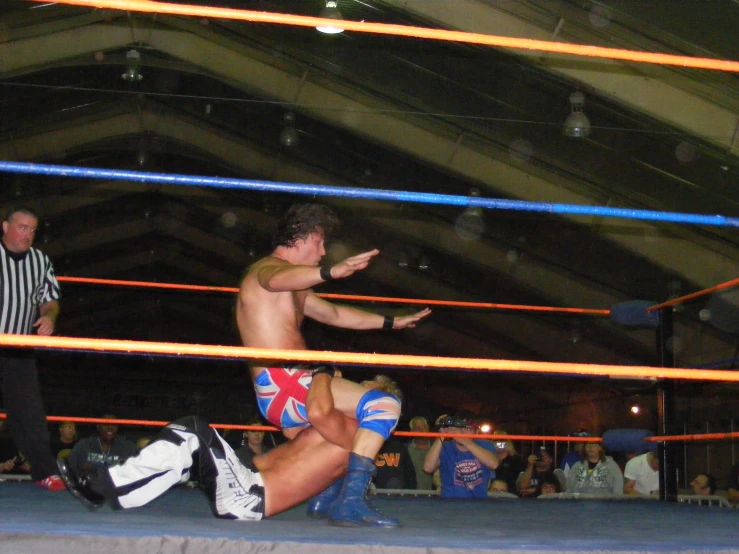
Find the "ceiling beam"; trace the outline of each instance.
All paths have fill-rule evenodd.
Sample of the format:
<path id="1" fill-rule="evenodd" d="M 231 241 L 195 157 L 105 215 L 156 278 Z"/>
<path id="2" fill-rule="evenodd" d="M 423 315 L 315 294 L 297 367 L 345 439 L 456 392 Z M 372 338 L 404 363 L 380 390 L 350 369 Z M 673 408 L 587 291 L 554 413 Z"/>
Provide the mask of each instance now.
<path id="1" fill-rule="evenodd" d="M 604 96 L 716 145 L 735 156 L 739 154 L 739 139 L 735 132 L 739 126 L 739 102 L 735 94 L 723 93 L 724 102 L 707 99 L 705 88 L 711 85 L 697 81 L 699 91 L 685 90 L 687 86 L 696 89 L 696 81 L 678 77 L 679 68 L 670 68 L 605 59 L 592 60 L 574 56 L 525 50 L 514 52 L 540 67 L 588 86 Z M 620 48 L 629 47 L 612 42 L 626 32 L 623 28 L 610 28 L 608 34 L 612 41 L 603 45 L 603 37 L 586 31 L 593 26 L 572 25 L 575 15 L 560 2 L 547 0 L 543 7 L 531 8 L 523 2 L 504 1 L 460 0 L 453 2 L 429 2 L 425 0 L 382 0 L 385 4 L 404 10 L 442 27 L 461 31 L 547 41 L 575 42 Z M 711 83 L 711 72 L 703 72 L 708 74 L 702 82 Z M 666 83 L 665 73 L 677 84 Z M 549 11 L 550 19 L 541 15 L 541 10 Z M 536 20 L 526 10 L 539 15 Z M 611 26 L 620 26 L 616 20 Z"/>

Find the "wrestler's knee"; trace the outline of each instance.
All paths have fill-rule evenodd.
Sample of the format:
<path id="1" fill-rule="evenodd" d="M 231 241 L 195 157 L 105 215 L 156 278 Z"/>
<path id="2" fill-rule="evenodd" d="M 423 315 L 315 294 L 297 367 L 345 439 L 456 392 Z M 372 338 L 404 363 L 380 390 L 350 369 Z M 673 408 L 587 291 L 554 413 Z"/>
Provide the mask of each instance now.
<path id="1" fill-rule="evenodd" d="M 357 406 L 356 415 L 359 422 L 359 427 L 373 431 L 387 439 L 398 424 L 401 412 L 401 403 L 395 396 L 379 390 L 370 390 L 362 396 Z"/>

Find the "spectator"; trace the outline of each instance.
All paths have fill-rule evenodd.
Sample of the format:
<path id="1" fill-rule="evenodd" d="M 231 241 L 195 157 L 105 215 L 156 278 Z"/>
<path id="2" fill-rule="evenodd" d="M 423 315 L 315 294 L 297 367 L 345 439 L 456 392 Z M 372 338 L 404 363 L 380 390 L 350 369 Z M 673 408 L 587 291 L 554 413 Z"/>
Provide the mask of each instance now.
<path id="1" fill-rule="evenodd" d="M 567 476 L 566 492 L 570 493 L 612 495 L 624 495 L 623 475 L 619 467 L 610 456 L 606 456 L 602 443 L 593 441 L 585 443 L 585 457 L 572 466 Z"/>
<path id="2" fill-rule="evenodd" d="M 118 424 L 106 423 L 97 425 L 97 434 L 81 440 L 74 446 L 68 458 L 68 466 L 79 475 L 85 475 L 96 469 L 110 467 L 124 461 L 137 453 L 136 446 L 133 442 L 118 436 Z M 115 415 L 103 415 L 103 419 L 115 419 Z"/>
<path id="3" fill-rule="evenodd" d="M 150 436 L 142 436 L 137 439 L 135 444 L 137 452 L 138 453 L 139 452 L 149 444 L 151 443 L 152 439 Z"/>
<path id="4" fill-rule="evenodd" d="M 570 452 L 566 453 L 561 462 L 560 467 L 566 478 L 571 467 L 576 463 L 582 460 L 585 455 L 585 443 L 580 441 L 573 442 Z M 571 437 L 583 437 L 590 436 L 590 434 L 583 430 L 580 430 L 569 435 Z"/>
<path id="5" fill-rule="evenodd" d="M 637 456 L 628 461 L 625 467 L 624 474 L 625 483 L 624 486 L 624 494 L 631 495 L 659 495 L 659 467 L 660 465 L 658 456 L 652 452 L 647 453 Z"/>
<path id="6" fill-rule="evenodd" d="M 538 453 L 533 453 L 528 457 L 526 469 L 519 476 L 517 482 L 517 490 L 522 497 L 535 497 L 538 492 L 540 483 L 547 478 L 554 476 L 560 482 L 560 489 L 565 489 L 565 478 L 562 470 L 554 468 L 554 459 L 551 453 L 547 447 L 540 446 Z"/>
<path id="7" fill-rule="evenodd" d="M 739 504 L 739 462 L 733 465 L 728 481 L 727 492 L 727 499 L 733 504 Z"/>
<path id="8" fill-rule="evenodd" d="M 539 483 L 537 492 L 536 493 L 536 497 L 540 496 L 544 494 L 553 494 L 562 492 L 561 481 L 553 475 L 550 476 L 545 478 Z"/>
<path id="9" fill-rule="evenodd" d="M 54 457 L 57 458 L 61 457 L 65 459 L 67 458 L 71 450 L 78 441 L 77 429 L 75 422 L 69 421 L 64 421 L 59 424 L 59 432 L 58 437 L 53 440 L 51 444 L 51 452 Z"/>
<path id="10" fill-rule="evenodd" d="M 53 334 L 60 309 L 59 305 L 60 291 L 51 261 L 44 253 L 32 247 L 39 219 L 33 210 L 19 206 L 11 209 L 2 223 L 3 234 L 0 240 L 0 285 L 2 296 L 0 303 L 0 333 L 49 336 Z M 62 491 L 66 488 L 57 471 L 55 459 L 51 454 L 49 432 L 39 384 L 36 361 L 32 351 L 9 349 L 1 349 L 0 354 L 0 385 L 7 410 L 10 417 L 9 424 L 10 431 L 18 448 L 27 456 L 31 466 L 32 479 L 47 490 Z"/>
<path id="11" fill-rule="evenodd" d="M 255 456 L 262 454 L 270 450 L 270 446 L 264 443 L 265 432 L 258 430 L 248 430 L 243 432 L 244 445 L 235 450 L 235 454 L 244 466 L 253 471 L 258 471 L 254 465 L 253 460 Z M 258 417 L 254 416 L 247 421 L 247 425 L 264 426 L 264 422 Z"/>
<path id="12" fill-rule="evenodd" d="M 405 443 L 391 436 L 383 445 L 375 458 L 375 464 L 377 467 L 377 472 L 374 478 L 374 483 L 377 489 L 416 489 L 417 487 L 415 468 L 409 454 Z"/>
<path id="13" fill-rule="evenodd" d="M 414 466 L 416 477 L 416 482 L 418 490 L 434 490 L 432 475 L 423 471 L 424 460 L 431 444 L 430 438 L 414 438 L 408 443 L 407 447 L 408 453 Z M 421 416 L 416 416 L 409 422 L 409 427 L 412 432 L 425 433 L 429 433 L 429 426 L 427 420 Z"/>
<path id="14" fill-rule="evenodd" d="M 642 452 L 614 452 L 613 455 L 614 460 L 619 466 L 623 473 L 628 462 L 635 457 L 646 452 L 646 450 L 642 450 Z"/>
<path id="15" fill-rule="evenodd" d="M 506 481 L 508 489 L 508 491 L 512 492 L 516 491 L 516 482 L 520 474 L 525 471 L 526 465 L 522 458 L 518 455 L 512 442 L 507 440 L 496 440 L 494 444 L 500 462 L 495 471 L 495 477 Z M 495 430 L 494 435 L 507 435 L 506 431 L 502 430 Z"/>
<path id="16" fill-rule="evenodd" d="M 30 471 L 30 465 L 17 448 L 8 429 L 7 419 L 0 419 L 0 474 L 28 474 Z M 6 413 L 3 409 L 0 413 Z"/>
<path id="17" fill-rule="evenodd" d="M 700 473 L 691 481 L 690 486 L 691 494 L 695 495 L 704 496 L 714 495 L 716 488 L 716 480 L 710 473 Z"/>
<path id="18" fill-rule="evenodd" d="M 446 440 L 442 437 L 434 441 L 425 458 L 424 471 L 431 474 L 438 468 L 440 472 L 441 488 L 441 496 L 445 498 L 466 498 L 475 497 L 486 498 L 489 482 L 494 470 L 498 467 L 499 462 L 494 445 L 488 441 L 464 437 L 457 437 Z M 472 434 L 477 431 L 467 414 L 458 414 L 452 417 L 444 415 L 437 419 L 436 423 L 441 433 Z"/>
<path id="19" fill-rule="evenodd" d="M 510 490 L 507 482 L 502 479 L 496 478 L 491 481 L 489 489 L 489 493 L 509 493 Z"/>
<path id="20" fill-rule="evenodd" d="M 235 451 L 244 446 L 245 446 L 245 435 L 237 430 L 230 428 L 223 429 L 223 433 L 222 437 L 229 445 Z M 263 423 L 259 423 L 260 426 Z"/>

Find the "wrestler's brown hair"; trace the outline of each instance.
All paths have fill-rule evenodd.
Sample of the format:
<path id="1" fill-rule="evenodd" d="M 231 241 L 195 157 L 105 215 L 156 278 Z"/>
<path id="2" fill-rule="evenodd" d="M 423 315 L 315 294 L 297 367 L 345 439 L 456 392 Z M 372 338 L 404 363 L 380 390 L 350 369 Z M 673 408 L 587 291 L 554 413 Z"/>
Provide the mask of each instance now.
<path id="1" fill-rule="evenodd" d="M 324 205 L 318 204 L 294 204 L 281 218 L 278 223 L 272 239 L 272 247 L 275 248 L 279 246 L 290 247 L 294 246 L 297 241 L 303 239 L 316 232 L 322 232 L 325 239 L 339 229 L 340 225 L 339 219 L 331 209 Z"/>

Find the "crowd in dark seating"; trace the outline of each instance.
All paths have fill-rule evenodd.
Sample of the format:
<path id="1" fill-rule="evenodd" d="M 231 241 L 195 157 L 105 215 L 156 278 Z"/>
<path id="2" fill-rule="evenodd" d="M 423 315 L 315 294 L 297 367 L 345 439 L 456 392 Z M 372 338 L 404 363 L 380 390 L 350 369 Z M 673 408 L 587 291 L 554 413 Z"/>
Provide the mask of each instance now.
<path id="1" fill-rule="evenodd" d="M 492 440 L 475 438 L 479 431 L 473 414 L 461 412 L 450 416 L 445 414 L 436 419 L 432 429 L 425 418 L 417 416 L 410 420 L 409 430 L 419 433 L 437 432 L 448 437 L 418 437 L 408 440 L 392 437 L 383 445 L 375 460 L 377 470 L 373 485 L 376 490 L 412 490 L 454 498 L 501 497 L 535 498 L 560 494 L 613 497 L 628 495 L 655 497 L 659 495 L 659 459 L 655 450 L 645 447 L 640 451 L 608 454 L 600 438 L 582 430 L 572 433 L 569 448 L 557 461 L 550 445 L 537 446 L 524 458 L 518 452 L 513 441 L 508 439 L 506 430 L 496 429 Z M 135 443 L 120 435 L 117 424 L 100 423 L 83 438 L 77 425 L 70 420 L 51 425 L 51 451 L 54 456 L 65 460 L 80 473 L 101 466 L 112 466 L 134 455 L 153 439 L 151 435 L 139 435 Z M 254 469 L 253 459 L 283 441 L 276 432 L 250 430 L 225 433 L 243 465 Z M 721 495 L 735 506 L 739 501 L 739 462 L 732 467 L 725 491 L 717 491 L 717 480 L 711 473 L 703 471 L 697 473 L 682 494 L 693 497 Z M 30 475 L 30 463 L 15 447 L 4 419 L 0 419 L 0 475 Z M 259 416 L 248 418 L 247 425 L 265 425 Z M 103 419 L 113 419 L 114 415 L 104 415 Z"/>
<path id="2" fill-rule="evenodd" d="M 451 437 L 428 438 L 424 437 L 414 438 L 405 443 L 392 439 L 376 460 L 380 477 L 376 482 L 377 489 L 410 489 L 446 497 L 468 498 L 500 496 L 526 498 L 564 494 L 570 497 L 615 497 L 638 496 L 655 498 L 659 496 L 659 459 L 656 453 L 656 443 L 646 443 L 631 452 L 606 452 L 602 438 L 581 429 L 570 434 L 569 449 L 556 460 L 552 447 L 547 445 L 538 446 L 524 459 L 517 451 L 513 441 L 506 439 L 507 432 L 501 429 L 495 430 L 493 440 L 474 438 L 479 432 L 474 415 L 462 412 L 451 416 L 445 414 L 436 419 L 432 429 L 425 418 L 418 416 L 411 419 L 409 427 L 412 432 L 437 432 Z M 739 500 L 739 462 L 733 466 L 726 491 L 717 491 L 716 477 L 706 471 L 697 472 L 687 488 L 680 490 L 681 497 L 722 496 L 735 505 Z M 415 471 L 414 478 L 406 468 L 412 465 Z"/>

